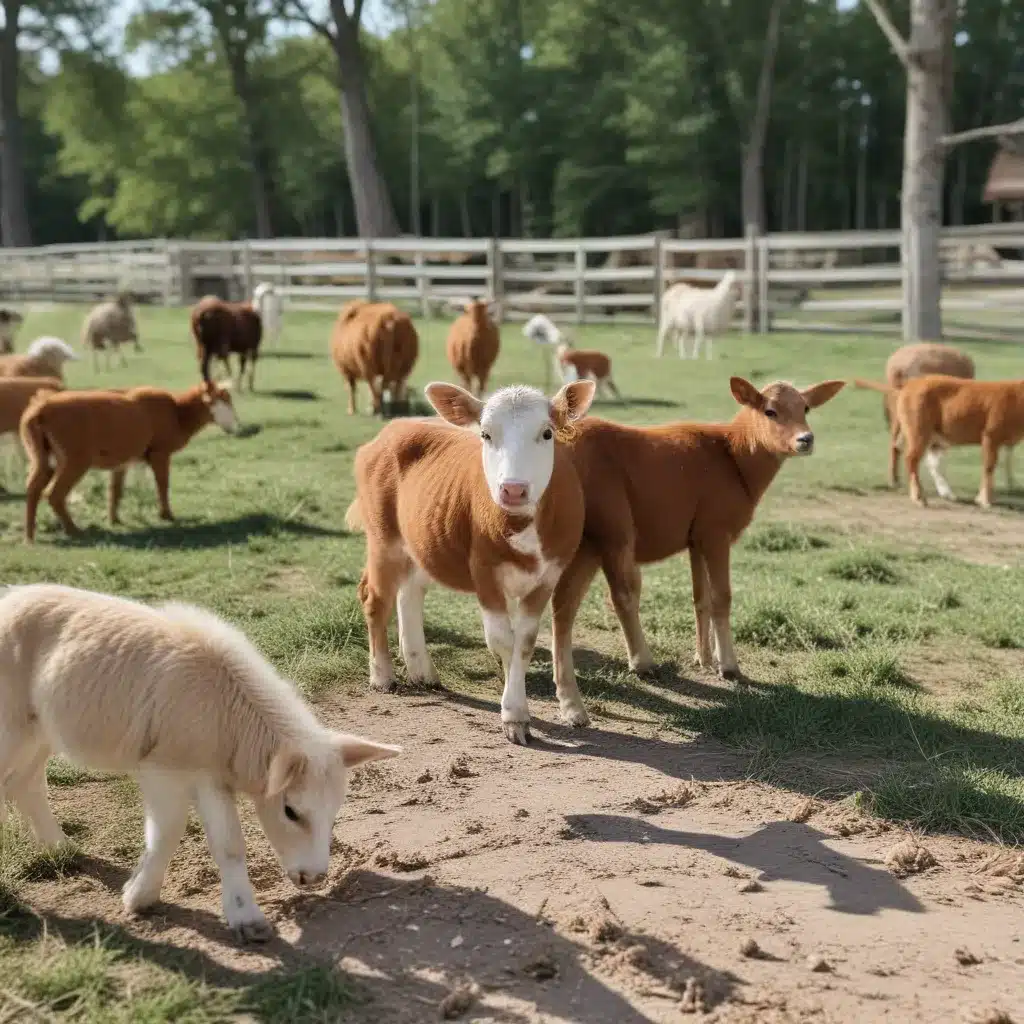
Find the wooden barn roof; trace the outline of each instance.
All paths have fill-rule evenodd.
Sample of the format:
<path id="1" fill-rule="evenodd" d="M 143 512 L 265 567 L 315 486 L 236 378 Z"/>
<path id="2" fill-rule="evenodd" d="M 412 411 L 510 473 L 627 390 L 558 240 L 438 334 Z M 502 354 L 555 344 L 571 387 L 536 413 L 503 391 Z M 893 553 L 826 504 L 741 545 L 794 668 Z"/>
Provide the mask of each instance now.
<path id="1" fill-rule="evenodd" d="M 999 149 L 990 168 L 982 199 L 985 203 L 1007 200 L 1024 200 L 1024 152 L 1012 152 L 1007 149 Z"/>

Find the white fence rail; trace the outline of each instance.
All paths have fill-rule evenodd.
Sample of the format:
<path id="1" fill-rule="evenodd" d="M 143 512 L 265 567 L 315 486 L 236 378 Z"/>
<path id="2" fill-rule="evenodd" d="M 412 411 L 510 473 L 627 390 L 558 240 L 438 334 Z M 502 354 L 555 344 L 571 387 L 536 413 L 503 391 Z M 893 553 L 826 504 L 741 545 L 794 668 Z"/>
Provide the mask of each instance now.
<path id="1" fill-rule="evenodd" d="M 0 301 L 86 302 L 125 289 L 150 302 L 187 305 L 208 291 L 239 299 L 261 281 L 273 282 L 289 307 L 332 309 L 355 296 L 397 302 L 426 317 L 443 312 L 450 299 L 487 293 L 499 299 L 504 319 L 518 319 L 539 312 L 580 323 L 622 319 L 656 322 L 662 291 L 676 280 L 712 284 L 729 268 L 735 269 L 745 292 L 737 313 L 748 328 L 898 330 L 900 306 L 900 234 L 896 230 L 769 235 L 726 239 L 668 239 L 656 235 L 572 240 L 388 239 L 287 239 L 218 243 L 158 240 L 0 250 Z M 1024 338 L 1024 224 L 945 229 L 943 244 L 945 279 L 944 314 L 954 330 Z M 755 318 L 757 308 L 769 315 Z"/>

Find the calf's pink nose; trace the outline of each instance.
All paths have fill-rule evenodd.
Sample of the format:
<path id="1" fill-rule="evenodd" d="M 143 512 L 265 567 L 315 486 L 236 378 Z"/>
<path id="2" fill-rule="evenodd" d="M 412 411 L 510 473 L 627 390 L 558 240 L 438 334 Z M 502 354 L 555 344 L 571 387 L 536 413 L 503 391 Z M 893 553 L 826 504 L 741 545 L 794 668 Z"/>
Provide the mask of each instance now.
<path id="1" fill-rule="evenodd" d="M 517 481 L 506 481 L 500 485 L 499 496 L 502 503 L 512 506 L 526 504 L 528 496 L 528 486 L 526 483 Z"/>

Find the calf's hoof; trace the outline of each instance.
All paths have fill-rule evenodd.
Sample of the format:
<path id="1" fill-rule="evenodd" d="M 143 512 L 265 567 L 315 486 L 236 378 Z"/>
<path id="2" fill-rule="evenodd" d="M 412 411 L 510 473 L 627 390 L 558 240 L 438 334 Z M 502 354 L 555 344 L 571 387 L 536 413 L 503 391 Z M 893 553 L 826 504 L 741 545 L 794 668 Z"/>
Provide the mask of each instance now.
<path id="1" fill-rule="evenodd" d="M 386 693 L 392 693 L 398 690 L 398 680 L 393 676 L 381 678 L 370 677 L 369 684 L 369 689 L 379 692 Z"/>
<path id="2" fill-rule="evenodd" d="M 560 714 L 563 721 L 572 728 L 587 728 L 590 724 L 589 714 L 580 703 L 579 705 L 567 706 L 560 709 Z"/>
<path id="3" fill-rule="evenodd" d="M 639 675 L 650 673 L 654 670 L 655 666 L 653 657 L 649 654 L 645 654 L 629 659 L 630 668 L 633 672 Z"/>
<path id="4" fill-rule="evenodd" d="M 525 722 L 502 722 L 502 729 L 507 740 L 512 743 L 518 745 L 527 746 L 531 737 L 529 721 Z"/>

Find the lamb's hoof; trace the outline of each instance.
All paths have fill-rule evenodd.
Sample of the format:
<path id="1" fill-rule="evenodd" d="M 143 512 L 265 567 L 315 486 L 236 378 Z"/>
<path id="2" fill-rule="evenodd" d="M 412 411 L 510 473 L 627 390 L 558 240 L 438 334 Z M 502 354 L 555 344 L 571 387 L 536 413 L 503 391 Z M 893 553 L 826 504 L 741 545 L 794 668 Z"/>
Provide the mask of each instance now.
<path id="1" fill-rule="evenodd" d="M 563 721 L 569 726 L 575 728 L 585 728 L 590 725 L 590 721 L 588 713 L 582 705 L 560 708 L 560 714 Z"/>
<path id="2" fill-rule="evenodd" d="M 630 659 L 630 668 L 636 675 L 644 675 L 653 672 L 655 668 L 655 663 L 653 657 L 649 655 L 645 655 L 634 659 Z"/>
<path id="3" fill-rule="evenodd" d="M 530 726 L 529 722 L 502 722 L 502 729 L 507 740 L 516 745 L 527 746 L 530 739 Z"/>
<path id="4" fill-rule="evenodd" d="M 709 657 L 702 657 L 698 652 L 693 659 L 693 666 L 703 671 L 709 671 L 713 670 L 713 660 Z"/>
<path id="5" fill-rule="evenodd" d="M 983 499 L 979 496 L 980 497 L 975 498 L 975 503 L 979 508 L 986 509 L 991 509 L 991 502 Z"/>
<path id="6" fill-rule="evenodd" d="M 133 916 L 143 914 L 152 909 L 159 900 L 159 892 L 147 891 L 138 884 L 139 876 L 137 871 L 122 887 L 122 901 L 126 914 Z"/>
<path id="7" fill-rule="evenodd" d="M 409 676 L 409 683 L 414 686 L 426 688 L 434 688 L 440 685 L 440 681 L 435 671 Z"/>
<path id="8" fill-rule="evenodd" d="M 393 676 L 380 679 L 371 678 L 369 681 L 369 688 L 374 691 L 385 693 L 392 693 L 398 690 L 398 680 Z"/>
<path id="9" fill-rule="evenodd" d="M 276 933 L 274 926 L 264 918 L 255 920 L 237 923 L 232 928 L 232 932 L 238 941 L 244 943 L 264 943 L 273 939 Z"/>

